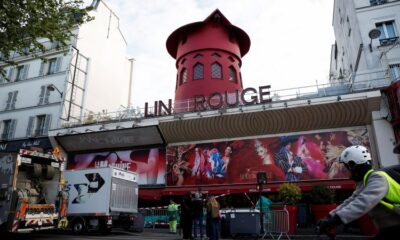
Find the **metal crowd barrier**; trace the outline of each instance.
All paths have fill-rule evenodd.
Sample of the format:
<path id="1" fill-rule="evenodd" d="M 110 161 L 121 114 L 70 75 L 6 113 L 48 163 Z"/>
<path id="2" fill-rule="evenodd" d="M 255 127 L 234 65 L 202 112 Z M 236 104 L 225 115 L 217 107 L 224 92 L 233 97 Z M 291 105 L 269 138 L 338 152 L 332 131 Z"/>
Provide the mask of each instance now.
<path id="1" fill-rule="evenodd" d="M 169 223 L 168 210 L 168 206 L 162 206 L 162 207 L 142 208 L 139 209 L 139 212 L 143 214 L 144 218 L 144 226 L 147 228 L 153 228 L 153 229 L 157 226 L 167 226 Z M 178 223 L 179 221 L 179 215 L 178 217 Z"/>
<path id="2" fill-rule="evenodd" d="M 271 210 L 264 213 L 264 228 L 265 232 L 263 236 L 262 235 L 262 239 L 268 239 L 268 238 L 280 240 L 283 236 L 290 240 L 290 238 L 288 234 L 289 230 L 289 215 L 288 211 L 285 209 L 283 210 Z"/>

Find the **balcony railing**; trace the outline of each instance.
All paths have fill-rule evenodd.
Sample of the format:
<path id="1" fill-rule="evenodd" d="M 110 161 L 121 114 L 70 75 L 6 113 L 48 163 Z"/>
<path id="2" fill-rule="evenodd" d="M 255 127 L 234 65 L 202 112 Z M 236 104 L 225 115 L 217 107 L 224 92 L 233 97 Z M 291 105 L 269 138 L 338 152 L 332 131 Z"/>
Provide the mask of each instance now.
<path id="1" fill-rule="evenodd" d="M 34 132 L 34 136 L 42 136 L 46 135 L 45 130 L 44 128 L 37 128 L 39 129 L 35 129 Z"/>
<path id="2" fill-rule="evenodd" d="M 380 45 L 382 46 L 386 46 L 394 44 L 399 38 L 400 37 L 393 37 L 389 38 L 381 39 L 378 41 L 380 41 Z"/>
<path id="3" fill-rule="evenodd" d="M 378 72 L 359 74 L 352 76 L 341 82 L 323 84 L 284 89 L 270 91 L 270 98 L 272 103 L 285 102 L 312 99 L 360 92 L 383 89 L 389 86 L 392 82 L 388 76 L 387 71 L 378 71 Z M 77 117 L 76 119 L 82 119 L 84 120 L 73 122 L 68 122 L 63 124 L 64 127 L 68 127 L 91 124 L 96 124 L 102 122 L 117 122 L 125 120 L 132 120 L 139 121 L 145 117 L 143 108 L 135 107 L 137 108 L 129 108 L 114 112 L 110 112 L 104 111 L 100 113 L 86 112 L 82 118 Z M 181 101 L 176 101 L 172 103 L 172 114 L 191 112 L 193 112 L 194 98 Z M 147 110 L 147 119 L 155 116 L 153 107 L 149 107 Z M 228 100 L 231 104 L 236 96 L 234 94 L 228 94 Z M 249 99 L 256 94 L 246 94 L 244 99 Z M 211 105 L 215 105 L 215 101 L 221 101 L 218 99 L 210 100 Z M 212 108 L 206 106 L 205 112 Z M 239 106 L 246 105 L 242 102 L 239 102 Z"/>

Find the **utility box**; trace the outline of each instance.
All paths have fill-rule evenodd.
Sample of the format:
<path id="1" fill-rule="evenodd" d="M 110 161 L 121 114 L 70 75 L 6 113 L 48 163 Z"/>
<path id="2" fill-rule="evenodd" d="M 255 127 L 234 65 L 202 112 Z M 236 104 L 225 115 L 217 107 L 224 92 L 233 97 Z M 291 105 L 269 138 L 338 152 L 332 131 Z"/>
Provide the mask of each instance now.
<path id="1" fill-rule="evenodd" d="M 126 228 L 132 227 L 135 216 L 138 212 L 137 206 L 138 202 L 138 177 L 136 173 L 112 167 L 100 168 L 77 170 L 73 170 L 65 171 L 65 176 L 67 187 L 69 194 L 69 201 L 68 218 L 73 231 L 77 233 L 80 233 L 86 230 L 93 229 L 99 230 L 104 233 L 110 232 L 112 227 L 119 226 Z"/>
<path id="2" fill-rule="evenodd" d="M 225 217 L 225 224 L 226 234 L 234 237 L 239 236 L 252 236 L 257 237 L 260 233 L 260 211 L 256 209 L 230 209 L 228 210 L 224 210 L 223 216 Z"/>

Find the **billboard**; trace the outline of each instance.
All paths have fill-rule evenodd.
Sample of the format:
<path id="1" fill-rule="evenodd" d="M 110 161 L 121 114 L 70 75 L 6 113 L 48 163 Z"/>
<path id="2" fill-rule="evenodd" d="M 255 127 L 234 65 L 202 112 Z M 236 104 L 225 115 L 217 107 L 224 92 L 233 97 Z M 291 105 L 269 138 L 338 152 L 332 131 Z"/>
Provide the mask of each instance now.
<path id="1" fill-rule="evenodd" d="M 165 149 L 155 148 L 139 150 L 112 151 L 104 152 L 98 152 L 81 154 L 77 154 L 68 160 L 67 169 L 69 170 L 113 166 L 135 172 L 139 175 L 139 179 L 138 183 L 141 185 L 165 184 L 165 170 L 166 166 L 165 153 Z"/>
<path id="2" fill-rule="evenodd" d="M 167 161 L 167 186 L 174 186 L 220 184 L 256 183 L 256 173 L 264 170 L 267 174 L 267 182 L 291 181 L 292 182 L 299 181 L 349 178 L 349 173 L 345 167 L 337 161 L 342 151 L 347 147 L 353 145 L 363 145 L 370 148 L 368 133 L 366 128 L 312 133 L 293 135 L 240 140 L 197 144 L 190 144 L 167 147 L 166 153 Z"/>

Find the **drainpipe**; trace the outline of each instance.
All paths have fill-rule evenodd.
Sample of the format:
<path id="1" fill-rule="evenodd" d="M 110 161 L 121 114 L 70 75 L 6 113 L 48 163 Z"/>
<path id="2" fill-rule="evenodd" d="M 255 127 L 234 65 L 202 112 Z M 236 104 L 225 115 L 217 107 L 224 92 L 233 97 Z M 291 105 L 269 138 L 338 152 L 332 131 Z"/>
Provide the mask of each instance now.
<path id="1" fill-rule="evenodd" d="M 132 92 L 133 76 L 133 72 L 135 59 L 133 58 L 129 58 L 131 59 L 127 59 L 130 61 L 130 65 L 129 80 L 128 97 L 127 108 L 129 109 L 131 106 L 131 98 Z"/>

